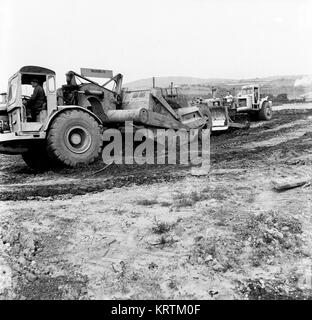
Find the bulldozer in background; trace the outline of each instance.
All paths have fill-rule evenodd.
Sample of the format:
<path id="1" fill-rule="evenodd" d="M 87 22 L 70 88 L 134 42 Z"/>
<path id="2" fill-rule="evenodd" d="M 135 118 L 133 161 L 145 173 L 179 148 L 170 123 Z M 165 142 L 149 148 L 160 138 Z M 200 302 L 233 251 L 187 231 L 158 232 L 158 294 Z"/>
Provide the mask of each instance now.
<path id="1" fill-rule="evenodd" d="M 175 129 L 200 129 L 209 126 L 209 118 L 202 113 L 198 107 L 182 107 L 175 110 L 171 105 L 169 96 L 165 99 L 162 90 L 158 88 L 154 88 L 147 90 L 127 91 L 122 89 L 122 74 L 114 76 L 111 70 L 89 69 L 81 69 L 81 74 L 71 71 L 66 74 L 66 84 L 56 90 L 56 75 L 54 71 L 46 68 L 35 66 L 24 66 L 9 79 L 5 103 L 0 107 L 1 120 L 4 124 L 0 133 L 0 153 L 7 154 L 21 154 L 27 165 L 36 170 L 43 170 L 48 168 L 53 164 L 61 164 L 72 167 L 93 162 L 100 155 L 103 145 L 102 134 L 105 128 L 117 128 L 122 130 L 126 121 L 132 121 L 136 127 Z M 30 97 L 26 93 L 33 78 L 38 79 L 40 85 L 44 88 L 46 96 L 46 104 L 34 123 L 29 117 L 22 100 L 27 101 Z M 102 85 L 89 78 L 105 78 L 109 80 Z M 108 86 L 113 84 L 113 88 L 109 89 Z"/>
<path id="2" fill-rule="evenodd" d="M 239 113 L 247 113 L 251 115 L 255 119 L 268 121 L 272 119 L 273 114 L 272 105 L 272 101 L 268 101 L 268 96 L 261 98 L 260 91 L 260 85 L 246 85 L 241 88 L 236 95 L 233 102 L 233 108 Z"/>
<path id="3" fill-rule="evenodd" d="M 260 97 L 260 85 L 246 85 L 241 88 L 235 96 L 230 99 L 217 97 L 215 95 L 217 88 L 213 87 L 212 90 L 212 98 L 206 99 L 198 98 L 192 101 L 192 105 L 195 105 L 202 109 L 204 104 L 208 107 L 210 111 L 212 119 L 212 131 L 223 131 L 227 130 L 231 127 L 238 128 L 242 128 L 246 129 L 250 127 L 250 120 L 261 120 L 268 121 L 273 118 L 272 102 L 268 100 L 268 97 Z"/>
<path id="4" fill-rule="evenodd" d="M 238 115 L 236 110 L 231 103 L 229 104 L 226 98 L 216 97 L 217 88 L 212 86 L 212 98 L 207 99 L 199 98 L 195 99 L 191 101 L 191 105 L 197 106 L 204 113 L 208 114 L 211 119 L 211 132 L 220 132 L 228 130 L 229 128 L 246 129 L 250 128 L 250 124 L 245 114 L 240 114 Z"/>

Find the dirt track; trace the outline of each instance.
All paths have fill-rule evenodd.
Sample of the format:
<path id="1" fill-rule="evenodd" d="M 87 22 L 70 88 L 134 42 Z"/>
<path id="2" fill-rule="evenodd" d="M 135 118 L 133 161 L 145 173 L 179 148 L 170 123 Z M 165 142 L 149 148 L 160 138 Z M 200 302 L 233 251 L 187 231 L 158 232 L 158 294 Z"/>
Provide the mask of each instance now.
<path id="1" fill-rule="evenodd" d="M 31 299 L 98 299 L 102 298 L 149 299 L 165 298 L 170 299 L 278 299 L 311 298 L 311 283 L 305 283 L 307 271 L 311 270 L 312 227 L 311 210 L 311 186 L 307 186 L 278 193 L 272 190 L 271 179 L 289 176 L 306 177 L 311 175 L 312 147 L 312 110 L 301 108 L 299 111 L 280 109 L 271 122 L 254 123 L 249 130 L 237 130 L 212 137 L 212 168 L 210 177 L 192 177 L 189 168 L 176 166 L 112 166 L 99 175 L 92 175 L 104 165 L 99 162 L 86 169 L 66 170 L 35 175 L 27 168 L 19 157 L 0 156 L 0 298 Z"/>

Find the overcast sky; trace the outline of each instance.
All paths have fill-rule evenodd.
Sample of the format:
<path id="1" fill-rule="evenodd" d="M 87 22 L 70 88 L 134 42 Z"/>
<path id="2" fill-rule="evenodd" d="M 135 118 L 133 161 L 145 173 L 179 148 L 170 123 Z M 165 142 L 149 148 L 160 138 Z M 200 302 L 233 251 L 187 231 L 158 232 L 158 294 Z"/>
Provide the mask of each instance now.
<path id="1" fill-rule="evenodd" d="M 123 73 L 125 82 L 153 76 L 189 76 L 205 78 L 242 78 L 294 74 L 312 74 L 312 0 L 147 0 L 49 0 L 1 0 L 0 5 L 0 91 L 6 91 L 8 77 L 24 65 L 37 65 L 47 67 L 57 71 L 58 83 L 64 83 L 64 73 L 69 70 L 79 71 L 81 67 L 112 69 L 116 73 Z"/>

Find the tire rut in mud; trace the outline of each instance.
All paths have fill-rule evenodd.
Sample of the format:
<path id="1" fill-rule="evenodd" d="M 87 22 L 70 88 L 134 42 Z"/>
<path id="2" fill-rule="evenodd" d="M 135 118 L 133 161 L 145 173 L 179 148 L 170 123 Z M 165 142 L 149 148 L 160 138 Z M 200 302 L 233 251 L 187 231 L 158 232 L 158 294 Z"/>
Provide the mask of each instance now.
<path id="1" fill-rule="evenodd" d="M 234 149 L 224 150 L 224 152 L 219 152 L 218 150 L 214 152 L 212 150 L 211 163 L 228 163 L 230 164 L 236 162 L 240 162 L 243 164 L 239 167 L 251 167 L 255 165 L 259 167 L 259 163 L 264 166 L 267 164 L 268 166 L 273 164 L 272 161 L 272 157 L 276 154 L 275 161 L 281 160 L 279 154 L 284 154 L 284 158 L 286 159 L 288 154 L 292 156 L 297 155 L 307 154 L 311 152 L 312 138 L 312 132 L 308 132 L 301 137 L 279 143 L 280 144 L 269 146 L 261 146 L 251 149 Z"/>
<path id="2" fill-rule="evenodd" d="M 87 178 L 77 179 L 77 182 L 73 184 L 72 182 L 59 184 L 55 183 L 47 184 L 43 186 L 39 184 L 19 185 L 3 186 L 0 195 L 0 201 L 32 200 L 39 198 L 50 198 L 54 199 L 60 196 L 66 195 L 66 199 L 77 195 L 82 195 L 90 193 L 100 192 L 114 188 L 128 187 L 134 185 L 149 185 L 157 183 L 178 181 L 184 178 L 187 174 L 186 167 L 178 168 L 169 170 L 165 168 L 160 169 L 156 169 L 132 171 L 131 173 L 118 176 L 100 179 L 101 178 Z"/>

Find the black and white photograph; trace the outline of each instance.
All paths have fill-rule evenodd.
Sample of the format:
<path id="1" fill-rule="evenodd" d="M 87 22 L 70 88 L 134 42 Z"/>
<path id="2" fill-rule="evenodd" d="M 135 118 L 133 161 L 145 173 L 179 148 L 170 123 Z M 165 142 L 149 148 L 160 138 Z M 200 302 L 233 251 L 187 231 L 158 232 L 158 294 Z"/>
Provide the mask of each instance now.
<path id="1" fill-rule="evenodd" d="M 118 0 L 27 0 L 0 0 L 0 300 L 56 300 L 111 301 L 107 313 L 116 319 L 171 315 L 203 316 L 203 303 L 219 300 L 312 300 L 312 0 Z M 152 306 L 151 302 L 163 301 Z"/>

